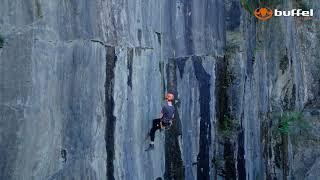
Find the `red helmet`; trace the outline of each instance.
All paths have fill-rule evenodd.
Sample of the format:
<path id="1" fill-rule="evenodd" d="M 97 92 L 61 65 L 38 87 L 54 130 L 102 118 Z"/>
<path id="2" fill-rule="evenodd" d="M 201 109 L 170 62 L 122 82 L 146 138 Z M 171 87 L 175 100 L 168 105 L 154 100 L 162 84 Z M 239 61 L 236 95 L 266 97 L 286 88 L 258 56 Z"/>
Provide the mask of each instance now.
<path id="1" fill-rule="evenodd" d="M 167 93 L 166 96 L 166 100 L 171 101 L 175 100 L 174 99 L 174 95 L 171 93 Z"/>

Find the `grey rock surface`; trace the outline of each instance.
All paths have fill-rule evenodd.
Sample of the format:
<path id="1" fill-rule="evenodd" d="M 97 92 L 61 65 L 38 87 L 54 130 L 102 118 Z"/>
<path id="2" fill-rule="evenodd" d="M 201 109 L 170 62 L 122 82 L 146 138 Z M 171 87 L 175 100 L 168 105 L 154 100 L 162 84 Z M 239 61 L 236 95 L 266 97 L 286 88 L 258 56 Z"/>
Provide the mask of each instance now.
<path id="1" fill-rule="evenodd" d="M 320 66 L 318 46 L 320 37 L 318 30 L 320 14 L 316 11 L 313 21 L 289 17 L 275 17 L 263 23 L 253 17 L 239 0 L 165 0 L 157 1 L 135 0 L 58 0 L 54 1 L 36 0 L 0 0 L 0 36 L 3 40 L 0 52 L 0 179 L 90 179 L 94 180 L 107 179 L 204 179 L 315 179 L 319 177 L 319 148 Z M 169 130 L 157 132 L 155 150 L 148 152 L 144 151 L 148 143 L 146 137 L 153 119 L 158 117 L 166 91 L 172 91 L 176 97 L 176 120 Z M 298 127 L 290 126 L 292 133 L 279 133 L 280 115 L 285 112 L 301 112 L 304 120 L 311 124 L 306 133 Z M 272 7 L 285 8 L 303 7 L 317 9 L 320 5 L 318 1 L 297 0 L 271 3 Z"/>

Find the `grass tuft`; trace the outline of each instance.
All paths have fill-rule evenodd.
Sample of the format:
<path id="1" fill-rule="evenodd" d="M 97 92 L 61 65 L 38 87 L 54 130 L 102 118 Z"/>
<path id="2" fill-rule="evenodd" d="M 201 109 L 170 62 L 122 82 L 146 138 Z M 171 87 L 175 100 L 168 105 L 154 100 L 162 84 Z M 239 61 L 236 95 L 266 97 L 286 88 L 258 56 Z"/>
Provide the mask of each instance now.
<path id="1" fill-rule="evenodd" d="M 285 112 L 280 116 L 279 120 L 279 124 L 278 129 L 281 134 L 287 134 L 291 133 L 294 129 L 295 128 L 306 129 L 310 126 L 309 125 L 307 121 L 303 119 L 303 116 L 301 112 L 293 111 L 291 112 Z"/>

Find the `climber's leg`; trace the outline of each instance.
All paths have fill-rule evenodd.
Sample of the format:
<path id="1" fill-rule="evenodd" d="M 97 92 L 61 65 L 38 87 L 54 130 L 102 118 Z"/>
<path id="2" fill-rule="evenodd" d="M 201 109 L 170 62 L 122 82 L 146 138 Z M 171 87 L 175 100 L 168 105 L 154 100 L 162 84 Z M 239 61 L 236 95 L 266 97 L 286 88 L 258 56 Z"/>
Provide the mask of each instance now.
<path id="1" fill-rule="evenodd" d="M 155 132 L 159 129 L 161 129 L 161 125 L 160 122 L 161 124 L 161 119 L 154 119 L 152 125 L 152 127 L 149 134 L 150 134 L 150 139 L 152 144 L 153 144 L 155 137 Z"/>
<path id="2" fill-rule="evenodd" d="M 152 128 L 151 128 L 149 133 L 150 137 L 150 141 L 151 139 L 149 146 L 145 151 L 148 151 L 154 149 L 154 145 L 155 133 L 158 129 L 161 129 L 161 119 L 154 119 L 152 124 Z"/>

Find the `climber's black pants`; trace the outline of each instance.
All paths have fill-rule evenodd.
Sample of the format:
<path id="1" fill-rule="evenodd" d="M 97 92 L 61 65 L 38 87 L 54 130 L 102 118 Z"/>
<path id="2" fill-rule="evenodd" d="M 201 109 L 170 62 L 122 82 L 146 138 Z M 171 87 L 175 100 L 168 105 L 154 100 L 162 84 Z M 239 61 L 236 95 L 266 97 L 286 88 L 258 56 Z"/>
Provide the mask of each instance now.
<path id="1" fill-rule="evenodd" d="M 154 119 L 152 123 L 152 127 L 149 133 L 151 141 L 154 141 L 155 137 L 155 132 L 159 129 L 161 129 L 161 125 L 160 122 L 161 124 L 161 119 Z"/>

